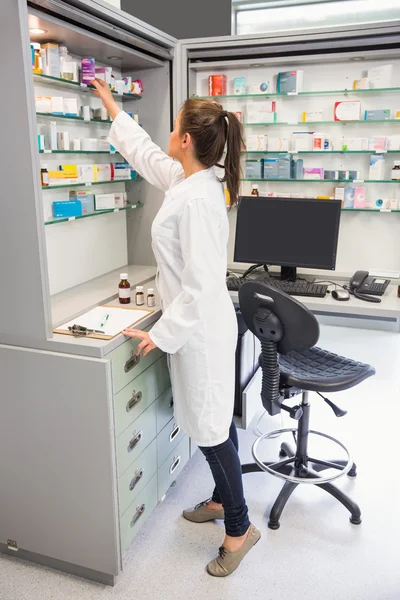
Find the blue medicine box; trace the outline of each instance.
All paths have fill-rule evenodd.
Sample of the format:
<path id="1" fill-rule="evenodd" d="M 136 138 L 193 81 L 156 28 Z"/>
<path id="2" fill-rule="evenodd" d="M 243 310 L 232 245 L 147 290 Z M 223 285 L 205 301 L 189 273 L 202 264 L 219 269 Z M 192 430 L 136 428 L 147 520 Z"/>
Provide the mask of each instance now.
<path id="1" fill-rule="evenodd" d="M 245 179 L 263 179 L 264 175 L 264 161 L 261 159 L 253 160 L 246 160 L 245 169 Z"/>
<path id="2" fill-rule="evenodd" d="M 82 202 L 75 200 L 73 201 L 63 201 L 53 202 L 53 214 L 54 218 L 65 218 L 81 216 L 82 214 Z"/>

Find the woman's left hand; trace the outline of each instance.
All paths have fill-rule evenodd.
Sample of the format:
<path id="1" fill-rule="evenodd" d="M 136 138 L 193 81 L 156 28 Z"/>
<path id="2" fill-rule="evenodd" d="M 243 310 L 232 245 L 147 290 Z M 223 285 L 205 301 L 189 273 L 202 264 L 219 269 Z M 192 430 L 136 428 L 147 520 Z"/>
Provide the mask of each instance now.
<path id="1" fill-rule="evenodd" d="M 129 328 L 122 331 L 125 336 L 141 340 L 137 348 L 136 354 L 137 356 L 141 354 L 145 356 L 151 351 L 157 348 L 157 347 L 152 341 L 148 333 L 143 331 Z"/>

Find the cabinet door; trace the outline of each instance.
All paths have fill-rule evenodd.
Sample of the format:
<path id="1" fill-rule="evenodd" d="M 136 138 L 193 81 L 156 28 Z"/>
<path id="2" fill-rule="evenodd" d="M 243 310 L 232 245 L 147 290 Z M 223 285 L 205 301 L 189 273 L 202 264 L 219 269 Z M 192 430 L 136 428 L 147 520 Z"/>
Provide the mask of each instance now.
<path id="1" fill-rule="evenodd" d="M 157 437 L 157 446 L 158 464 L 159 466 L 163 464 L 165 460 L 182 439 L 184 438 L 185 434 L 173 418 L 164 428 Z"/>
<path id="2" fill-rule="evenodd" d="M 152 477 L 157 473 L 157 446 L 155 438 L 152 443 L 147 447 L 118 480 L 118 494 L 119 512 L 121 516 L 148 483 Z"/>
<path id="3" fill-rule="evenodd" d="M 157 491 L 158 487 L 156 474 L 144 489 L 127 509 L 120 519 L 120 527 L 121 547 L 123 551 L 128 548 L 137 534 L 140 530 L 156 506 L 158 501 L 157 498 Z"/>
<path id="4" fill-rule="evenodd" d="M 155 404 L 153 403 L 140 417 L 117 438 L 117 469 L 119 478 L 125 472 L 152 441 L 156 435 L 156 419 Z"/>
<path id="5" fill-rule="evenodd" d="M 169 456 L 164 463 L 159 469 L 158 474 L 158 500 L 161 501 L 169 488 L 179 475 L 188 461 L 189 459 L 189 438 L 185 436 Z"/>

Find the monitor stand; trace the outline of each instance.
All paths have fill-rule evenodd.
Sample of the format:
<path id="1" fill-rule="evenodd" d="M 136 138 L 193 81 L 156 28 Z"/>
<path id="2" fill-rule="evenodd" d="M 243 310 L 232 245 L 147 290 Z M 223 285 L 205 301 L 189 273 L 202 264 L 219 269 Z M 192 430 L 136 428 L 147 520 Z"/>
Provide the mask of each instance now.
<path id="1" fill-rule="evenodd" d="M 297 275 L 297 271 L 296 267 L 281 266 L 281 271 L 281 277 L 280 275 L 281 280 L 288 281 L 296 281 Z"/>

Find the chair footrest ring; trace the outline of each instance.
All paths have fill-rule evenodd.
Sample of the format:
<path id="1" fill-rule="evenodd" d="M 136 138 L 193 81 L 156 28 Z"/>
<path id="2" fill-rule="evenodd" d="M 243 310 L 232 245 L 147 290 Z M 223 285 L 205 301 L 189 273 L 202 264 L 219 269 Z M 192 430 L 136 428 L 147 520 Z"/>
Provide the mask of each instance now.
<path id="1" fill-rule="evenodd" d="M 338 473 L 322 477 L 317 472 L 313 472 L 310 467 L 308 477 L 300 477 L 283 473 L 276 470 L 277 467 L 289 464 L 297 459 L 295 455 L 276 463 L 266 463 L 261 460 L 258 455 L 258 449 L 259 445 L 262 441 L 277 437 L 283 433 L 288 433 L 297 432 L 296 428 L 287 428 L 285 429 L 280 429 L 269 432 L 259 437 L 254 443 L 252 449 L 253 458 L 260 469 L 286 481 L 298 484 L 304 484 L 319 485 L 330 482 L 348 473 L 351 469 L 353 465 L 353 460 L 347 448 L 338 440 L 327 434 L 310 429 L 309 434 L 322 437 L 331 441 L 343 449 L 347 456 L 347 462 L 344 466 L 340 466 L 340 470 Z M 312 459 L 308 462 L 312 463 Z"/>

